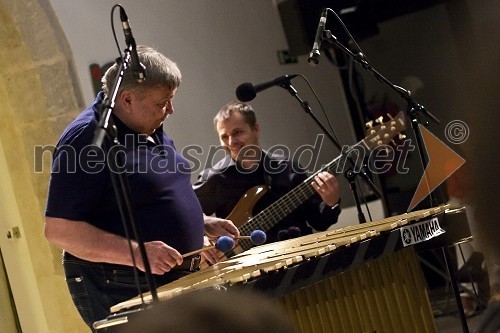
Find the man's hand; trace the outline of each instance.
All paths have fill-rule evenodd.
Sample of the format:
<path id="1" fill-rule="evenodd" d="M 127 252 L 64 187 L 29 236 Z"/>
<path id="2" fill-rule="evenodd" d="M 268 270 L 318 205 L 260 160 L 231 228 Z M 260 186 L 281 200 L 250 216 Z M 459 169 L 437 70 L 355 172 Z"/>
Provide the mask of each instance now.
<path id="1" fill-rule="evenodd" d="M 220 259 L 222 255 L 220 251 L 216 250 L 215 248 L 211 248 L 211 249 L 201 252 L 201 254 L 202 258 L 206 260 L 210 263 L 213 264 L 217 263 Z M 204 238 L 204 247 L 212 246 L 213 244 L 208 238 L 206 235 Z"/>
<path id="2" fill-rule="evenodd" d="M 240 235 L 238 228 L 234 225 L 232 221 L 215 217 L 204 215 L 204 221 L 205 233 L 211 241 L 215 242 L 220 236 L 228 236 L 234 238 L 238 238 Z"/>
<path id="3" fill-rule="evenodd" d="M 340 190 L 338 182 L 336 178 L 331 174 L 327 172 L 321 172 L 314 177 L 314 181 L 311 184 L 316 191 L 327 205 L 331 207 L 335 206 L 340 200 Z"/>
<path id="4" fill-rule="evenodd" d="M 175 249 L 167 245 L 161 241 L 151 241 L 144 244 L 148 258 L 149 263 L 153 274 L 162 275 L 170 270 L 177 265 L 182 265 L 183 259 L 180 253 Z M 136 243 L 134 250 L 134 256 L 136 260 L 138 268 L 143 271 L 145 271 L 144 263 L 140 254 L 139 247 Z"/>

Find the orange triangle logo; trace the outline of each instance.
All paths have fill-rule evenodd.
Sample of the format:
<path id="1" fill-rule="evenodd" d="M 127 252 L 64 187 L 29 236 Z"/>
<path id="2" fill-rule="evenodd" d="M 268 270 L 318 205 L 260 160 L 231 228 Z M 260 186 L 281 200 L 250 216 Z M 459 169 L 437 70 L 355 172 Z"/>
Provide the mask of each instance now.
<path id="1" fill-rule="evenodd" d="M 419 124 L 425 146 L 428 156 L 428 163 L 407 211 L 411 211 L 416 206 L 425 198 L 437 187 L 441 184 L 465 163 L 465 160 L 446 145 L 423 126 Z"/>

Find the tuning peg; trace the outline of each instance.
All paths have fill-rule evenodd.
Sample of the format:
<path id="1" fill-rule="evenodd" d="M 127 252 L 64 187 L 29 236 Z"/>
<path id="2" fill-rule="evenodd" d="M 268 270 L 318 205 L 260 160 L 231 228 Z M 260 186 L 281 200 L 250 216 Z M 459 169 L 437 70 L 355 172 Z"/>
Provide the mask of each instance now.
<path id="1" fill-rule="evenodd" d="M 402 133 L 399 133 L 399 138 L 400 140 L 404 140 L 406 137 L 406 135 Z"/>
<path id="2" fill-rule="evenodd" d="M 379 124 L 382 124 L 383 122 L 383 116 L 379 116 L 381 117 L 376 118 L 375 122 Z"/>
<path id="3" fill-rule="evenodd" d="M 373 120 L 371 120 L 367 122 L 366 121 L 365 126 L 369 129 L 373 128 Z"/>

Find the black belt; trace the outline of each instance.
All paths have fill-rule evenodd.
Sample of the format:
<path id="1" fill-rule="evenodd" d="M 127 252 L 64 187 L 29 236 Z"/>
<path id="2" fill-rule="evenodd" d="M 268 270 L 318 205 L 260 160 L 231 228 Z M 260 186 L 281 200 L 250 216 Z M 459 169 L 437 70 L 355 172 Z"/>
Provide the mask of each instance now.
<path id="1" fill-rule="evenodd" d="M 201 262 L 201 255 L 198 254 L 190 258 L 184 258 L 184 260 L 182 264 L 173 267 L 172 270 L 180 270 L 193 272 L 199 270 L 199 266 Z"/>
<path id="2" fill-rule="evenodd" d="M 130 266 L 121 265 L 117 264 L 104 263 L 90 262 L 86 260 L 77 257 L 73 255 L 66 251 L 63 251 L 63 260 L 69 260 L 80 261 L 85 262 L 91 265 L 101 266 L 110 269 L 131 270 L 134 269 Z M 184 259 L 183 263 L 172 268 L 173 271 L 188 271 L 193 272 L 199 270 L 199 266 L 201 262 L 201 256 L 200 254 L 190 257 Z"/>

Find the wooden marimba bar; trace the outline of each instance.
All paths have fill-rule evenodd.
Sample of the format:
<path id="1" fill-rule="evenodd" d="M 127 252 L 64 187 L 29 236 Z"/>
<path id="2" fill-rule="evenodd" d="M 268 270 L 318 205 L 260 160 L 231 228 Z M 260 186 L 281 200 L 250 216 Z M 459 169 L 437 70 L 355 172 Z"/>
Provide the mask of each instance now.
<path id="1" fill-rule="evenodd" d="M 192 291 L 210 288 L 231 287 L 252 288 L 268 294 L 279 307 L 287 313 L 290 319 L 300 332 L 437 332 L 422 273 L 413 246 L 408 246 L 408 226 L 420 224 L 436 219 L 434 225 L 445 222 L 448 215 L 465 219 L 465 209 L 449 211 L 447 205 L 386 218 L 372 222 L 360 224 L 254 247 L 229 259 L 158 288 L 158 300 L 166 300 Z M 138 297 L 111 307 L 111 313 L 119 313 L 152 301 L 151 295 L 145 294 L 142 300 Z M 425 227 L 419 227 L 414 234 L 425 232 Z"/>

